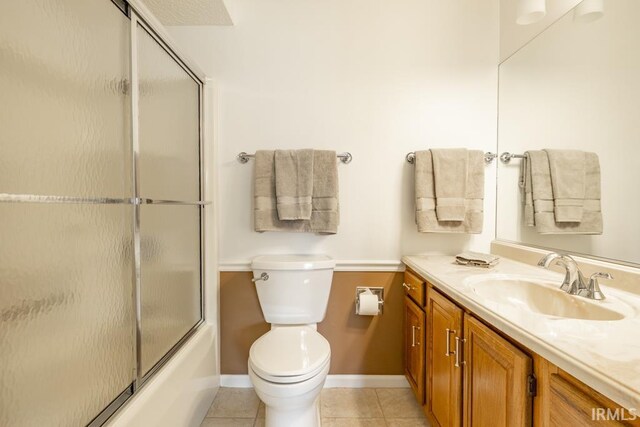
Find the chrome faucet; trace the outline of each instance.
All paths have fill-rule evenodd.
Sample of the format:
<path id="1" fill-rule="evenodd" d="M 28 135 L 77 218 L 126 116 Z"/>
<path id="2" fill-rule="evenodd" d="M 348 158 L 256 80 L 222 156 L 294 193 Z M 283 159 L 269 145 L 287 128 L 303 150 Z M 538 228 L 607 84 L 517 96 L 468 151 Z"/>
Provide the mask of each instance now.
<path id="1" fill-rule="evenodd" d="M 537 262 L 540 267 L 548 268 L 552 263 L 563 266 L 567 272 L 564 277 L 560 289 L 572 295 L 576 295 L 590 299 L 601 300 L 606 298 L 600 289 L 600 285 L 597 278 L 608 279 L 613 279 L 612 275 L 608 273 L 593 273 L 589 278 L 589 283 L 586 281 L 575 260 L 568 255 L 552 252 Z"/>
<path id="2" fill-rule="evenodd" d="M 543 258 L 538 262 L 538 266 L 546 268 L 553 264 L 563 266 L 566 270 L 566 274 L 560 289 L 572 295 L 578 295 L 580 291 L 587 288 L 586 280 L 580 271 L 576 262 L 571 256 L 564 254 L 560 254 L 552 252 Z"/>
<path id="3" fill-rule="evenodd" d="M 565 277 L 560 288 L 562 290 L 572 295 L 576 295 L 595 300 L 602 300 L 606 298 L 599 287 L 598 278 L 613 279 L 610 273 L 595 273 L 591 275 L 588 283 L 579 268 L 575 260 L 570 256 L 566 254 L 560 254 L 552 252 L 541 259 L 538 263 L 539 266 L 547 268 L 553 264 L 563 266 L 566 271 Z"/>

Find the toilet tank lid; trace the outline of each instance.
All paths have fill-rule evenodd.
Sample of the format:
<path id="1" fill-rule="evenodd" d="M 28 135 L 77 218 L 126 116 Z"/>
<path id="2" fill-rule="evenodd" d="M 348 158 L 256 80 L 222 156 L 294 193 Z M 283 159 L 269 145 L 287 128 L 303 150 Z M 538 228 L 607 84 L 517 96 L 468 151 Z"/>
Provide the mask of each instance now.
<path id="1" fill-rule="evenodd" d="M 306 270 L 333 269 L 335 266 L 335 260 L 325 255 L 264 255 L 256 257 L 252 260 L 251 267 L 254 270 Z"/>

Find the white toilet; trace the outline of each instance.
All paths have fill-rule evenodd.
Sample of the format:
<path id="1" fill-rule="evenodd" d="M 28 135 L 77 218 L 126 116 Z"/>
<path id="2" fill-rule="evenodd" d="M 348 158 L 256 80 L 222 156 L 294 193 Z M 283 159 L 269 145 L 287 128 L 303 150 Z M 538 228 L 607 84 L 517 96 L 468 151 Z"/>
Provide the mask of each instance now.
<path id="1" fill-rule="evenodd" d="M 316 331 L 316 324 L 324 319 L 330 291 L 335 261 L 324 255 L 273 255 L 256 257 L 252 262 L 254 281 L 265 320 L 271 324 L 271 330 L 256 340 L 251 347 L 248 365 L 249 376 L 257 394 L 266 405 L 266 427 L 320 427 L 320 419 L 318 399 L 330 366 L 331 349 L 328 341 Z"/>

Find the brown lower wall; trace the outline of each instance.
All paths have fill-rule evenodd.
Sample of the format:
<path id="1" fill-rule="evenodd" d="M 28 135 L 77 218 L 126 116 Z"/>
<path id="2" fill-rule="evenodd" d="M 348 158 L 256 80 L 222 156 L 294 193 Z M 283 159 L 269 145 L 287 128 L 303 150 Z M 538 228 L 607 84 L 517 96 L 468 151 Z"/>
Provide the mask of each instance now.
<path id="1" fill-rule="evenodd" d="M 403 373 L 402 352 L 403 290 L 402 286 L 403 274 L 399 272 L 335 272 L 325 320 L 318 325 L 318 330 L 330 343 L 332 352 L 330 374 L 399 375 Z M 264 321 L 250 272 L 220 272 L 220 281 L 221 374 L 246 374 L 249 349 L 252 343 L 260 336 L 269 330 L 269 325 Z M 355 315 L 355 290 L 356 286 L 381 286 L 385 288 L 384 314 L 375 317 Z"/>

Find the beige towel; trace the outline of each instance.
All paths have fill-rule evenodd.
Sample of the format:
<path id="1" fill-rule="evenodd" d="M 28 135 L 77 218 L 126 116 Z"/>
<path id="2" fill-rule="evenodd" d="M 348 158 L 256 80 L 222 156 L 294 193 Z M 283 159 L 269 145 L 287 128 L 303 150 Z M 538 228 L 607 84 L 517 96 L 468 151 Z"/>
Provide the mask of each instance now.
<path id="1" fill-rule="evenodd" d="M 279 220 L 297 220 L 304 219 L 308 220 L 311 218 L 312 204 L 313 178 L 313 150 L 309 149 L 301 150 L 275 150 L 275 169 L 276 203 Z"/>
<path id="2" fill-rule="evenodd" d="M 313 194 L 312 201 L 312 213 L 310 221 L 311 230 L 316 233 L 323 234 L 336 234 L 339 223 L 339 188 L 336 152 L 328 150 L 314 150 Z"/>
<path id="3" fill-rule="evenodd" d="M 464 221 L 466 212 L 465 204 L 466 194 L 466 182 L 468 163 L 468 155 L 466 149 L 431 149 L 433 168 L 436 202 L 436 215 L 439 221 Z"/>
<path id="4" fill-rule="evenodd" d="M 495 266 L 499 263 L 500 257 L 490 254 L 481 253 L 470 251 L 466 251 L 459 254 L 455 257 L 457 263 L 463 265 L 478 266 L 488 268 Z"/>
<path id="5" fill-rule="evenodd" d="M 524 174 L 525 183 L 524 188 L 524 221 L 526 226 L 535 226 L 537 231 L 542 234 L 601 234 L 603 230 L 600 197 L 600 169 L 598 156 L 594 153 L 585 153 L 585 198 L 583 204 L 582 222 L 556 222 L 554 208 L 554 198 L 549 161 L 546 151 L 528 151 Z"/>
<path id="6" fill-rule="evenodd" d="M 314 160 L 312 211 L 310 220 L 289 220 L 281 221 L 278 216 L 276 203 L 275 174 L 274 160 L 275 154 L 273 150 L 257 150 L 255 157 L 254 215 L 254 228 L 256 232 L 275 231 L 298 232 L 313 232 L 321 234 L 336 234 L 339 221 L 337 164 L 335 151 L 322 151 L 314 150 Z"/>
<path id="7" fill-rule="evenodd" d="M 557 150 L 545 149 L 549 160 L 552 187 L 554 196 L 554 210 L 556 223 L 567 222 L 581 222 L 583 213 L 583 206 L 585 198 L 585 173 L 586 159 L 585 152 L 576 150 Z"/>
<path id="8" fill-rule="evenodd" d="M 417 151 L 415 159 L 415 186 L 416 208 L 416 221 L 419 232 L 458 233 L 468 233 L 477 234 L 482 232 L 483 224 L 484 171 L 484 155 L 481 151 L 475 150 L 468 151 L 468 167 L 466 183 L 465 216 L 464 221 L 439 221 L 436 214 L 436 198 L 432 156 L 431 151 Z"/>

